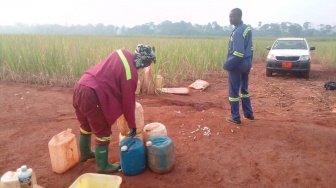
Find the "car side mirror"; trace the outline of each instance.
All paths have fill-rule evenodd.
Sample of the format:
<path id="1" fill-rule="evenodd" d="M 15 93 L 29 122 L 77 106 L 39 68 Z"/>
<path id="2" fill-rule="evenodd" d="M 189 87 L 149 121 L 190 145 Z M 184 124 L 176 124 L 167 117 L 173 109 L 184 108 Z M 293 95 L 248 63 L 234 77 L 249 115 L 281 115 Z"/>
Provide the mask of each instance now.
<path id="1" fill-rule="evenodd" d="M 314 47 L 310 47 L 310 51 L 317 49 Z"/>
<path id="2" fill-rule="evenodd" d="M 269 46 L 267 46 L 266 49 L 269 50 L 272 48 Z"/>

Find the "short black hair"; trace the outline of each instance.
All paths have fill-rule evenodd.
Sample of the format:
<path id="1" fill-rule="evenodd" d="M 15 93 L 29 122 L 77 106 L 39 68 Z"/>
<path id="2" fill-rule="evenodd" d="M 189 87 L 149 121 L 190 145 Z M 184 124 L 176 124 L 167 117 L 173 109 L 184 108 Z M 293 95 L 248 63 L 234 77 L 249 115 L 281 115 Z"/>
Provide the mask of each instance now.
<path id="1" fill-rule="evenodd" d="M 240 18 L 242 18 L 242 10 L 239 8 L 235 8 L 230 11 L 235 15 Z"/>

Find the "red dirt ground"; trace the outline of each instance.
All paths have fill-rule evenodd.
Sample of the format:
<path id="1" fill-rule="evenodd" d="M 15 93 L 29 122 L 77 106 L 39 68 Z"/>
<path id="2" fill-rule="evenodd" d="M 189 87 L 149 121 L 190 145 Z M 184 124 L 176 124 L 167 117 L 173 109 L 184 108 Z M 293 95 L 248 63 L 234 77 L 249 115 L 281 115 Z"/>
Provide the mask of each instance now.
<path id="1" fill-rule="evenodd" d="M 123 177 L 122 188 L 139 187 L 182 187 L 336 187 L 336 91 L 326 91 L 323 86 L 325 82 L 336 79 L 336 72 L 324 68 L 319 64 L 312 64 L 311 78 L 307 80 L 291 75 L 276 75 L 272 77 L 265 77 L 265 62 L 256 62 L 251 73 L 250 89 L 255 116 L 257 120 L 253 122 L 242 120 L 242 126 L 238 127 L 225 121 L 230 111 L 228 102 L 227 75 L 215 73 L 205 79 L 211 86 L 202 92 L 193 91 L 187 96 L 167 94 L 155 95 L 139 95 L 136 100 L 142 104 L 145 115 L 145 124 L 153 122 L 161 122 L 167 127 L 168 136 L 174 140 L 176 160 L 174 169 L 169 173 L 161 175 L 153 173 L 148 169 L 142 174 L 135 176 L 125 176 L 120 172 L 114 174 Z M 35 170 L 38 184 L 44 187 L 51 188 L 69 187 L 81 174 L 95 172 L 95 161 L 93 160 L 78 164 L 60 176 L 52 171 L 48 148 L 48 142 L 53 136 L 62 131 L 71 128 L 76 136 L 78 144 L 79 131 L 78 126 L 72 105 L 72 88 L 65 88 L 0 82 L 0 151 L 0 174 L 14 170 L 24 163 Z M 118 129 L 113 127 L 114 132 L 110 148 L 109 162 L 119 161 L 118 144 Z M 202 131 L 191 133 L 199 127 L 208 126 L 211 130 L 211 136 L 204 136 Z M 179 86 L 188 86 L 191 81 Z"/>

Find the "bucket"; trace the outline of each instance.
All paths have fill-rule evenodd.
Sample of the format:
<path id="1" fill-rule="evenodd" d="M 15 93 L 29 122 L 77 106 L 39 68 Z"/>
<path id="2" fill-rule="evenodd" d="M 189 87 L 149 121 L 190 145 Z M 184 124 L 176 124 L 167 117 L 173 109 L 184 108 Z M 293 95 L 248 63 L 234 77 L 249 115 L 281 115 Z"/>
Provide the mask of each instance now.
<path id="1" fill-rule="evenodd" d="M 122 179 L 120 176 L 114 175 L 99 174 L 93 173 L 85 173 L 77 178 L 71 185 L 69 188 L 95 188 L 93 187 L 102 188 L 119 188 L 121 183 L 122 183 Z"/>
<path id="2" fill-rule="evenodd" d="M 141 173 L 145 170 L 146 166 L 146 159 L 145 148 L 143 142 L 143 141 L 138 138 L 126 138 L 120 142 L 119 147 L 120 157 L 121 169 L 124 175 L 131 176 L 137 175 Z"/>
<path id="3" fill-rule="evenodd" d="M 131 138 L 127 136 L 125 136 L 120 133 L 119 136 L 119 143 L 123 140 L 127 138 Z M 134 136 L 134 138 L 138 138 L 143 141 L 143 134 L 141 133 L 138 134 Z"/>
<path id="4" fill-rule="evenodd" d="M 161 174 L 167 173 L 173 169 L 175 161 L 175 157 L 174 144 L 172 140 L 168 137 L 156 137 L 147 142 L 146 142 L 148 166 L 150 170 L 156 173 Z"/>
<path id="5" fill-rule="evenodd" d="M 144 117 L 142 105 L 140 103 L 136 102 L 135 116 L 136 124 L 137 131 L 136 134 L 140 134 L 143 130 L 144 126 Z M 124 116 L 125 115 L 122 115 L 117 119 L 116 124 L 118 128 L 118 129 L 122 135 L 127 135 L 129 131 L 128 124 Z"/>
<path id="6" fill-rule="evenodd" d="M 19 176 L 21 172 L 21 168 L 19 168 L 15 171 L 7 171 L 1 178 L 0 188 L 18 188 L 20 187 Z M 32 168 L 28 168 L 27 170 L 31 175 L 30 179 L 33 186 L 34 187 L 38 187 L 35 173 Z"/>
<path id="7" fill-rule="evenodd" d="M 153 123 L 146 124 L 144 127 L 143 132 L 144 143 L 145 143 L 151 139 L 157 137 L 166 137 L 167 135 L 167 130 L 165 126 L 161 123 L 157 122 L 153 122 Z"/>
<path id="8" fill-rule="evenodd" d="M 48 144 L 51 162 L 52 168 L 53 171 L 60 174 L 63 173 L 75 165 L 79 162 L 79 154 L 78 152 L 76 139 L 75 135 L 71 133 L 72 129 L 68 129 L 68 130 L 62 132 L 56 135 L 50 140 Z"/>

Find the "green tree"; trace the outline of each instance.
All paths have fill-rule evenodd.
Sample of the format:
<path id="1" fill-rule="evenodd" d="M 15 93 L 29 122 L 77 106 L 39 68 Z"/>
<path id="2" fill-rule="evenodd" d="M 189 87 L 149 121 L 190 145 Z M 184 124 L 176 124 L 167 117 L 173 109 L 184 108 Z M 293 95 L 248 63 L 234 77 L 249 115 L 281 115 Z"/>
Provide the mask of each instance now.
<path id="1" fill-rule="evenodd" d="M 301 25 L 294 23 L 295 24 L 291 24 L 288 29 L 288 34 L 289 32 L 290 36 L 297 37 L 302 36 L 302 32 L 303 30 Z"/>

